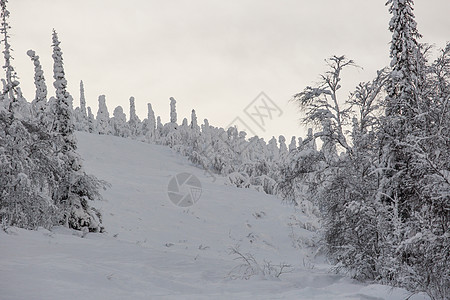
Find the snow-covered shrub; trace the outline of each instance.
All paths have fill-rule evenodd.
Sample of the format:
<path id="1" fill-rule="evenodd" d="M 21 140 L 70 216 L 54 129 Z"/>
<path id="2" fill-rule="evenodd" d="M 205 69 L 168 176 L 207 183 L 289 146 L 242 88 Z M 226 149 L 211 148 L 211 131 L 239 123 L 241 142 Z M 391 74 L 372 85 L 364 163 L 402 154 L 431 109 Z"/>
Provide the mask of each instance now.
<path id="1" fill-rule="evenodd" d="M 231 185 L 235 186 L 239 188 L 249 188 L 250 186 L 250 182 L 248 177 L 249 176 L 244 173 L 236 172 L 234 172 L 227 175 L 227 183 Z"/>
<path id="2" fill-rule="evenodd" d="M 292 272 L 291 265 L 284 263 L 280 263 L 277 265 L 272 264 L 270 261 L 263 260 L 262 262 L 256 260 L 256 259 L 252 254 L 248 253 L 242 253 L 238 247 L 232 247 L 229 254 L 234 256 L 236 261 L 238 261 L 238 265 L 233 268 L 228 274 L 228 278 L 235 280 L 236 279 L 242 279 L 247 280 L 254 276 L 256 276 L 267 279 L 279 278 L 283 274 Z"/>
<path id="3" fill-rule="evenodd" d="M 263 192 L 267 194 L 275 194 L 276 192 L 276 188 L 277 182 L 272 178 L 266 175 L 261 175 L 254 177 L 250 177 L 250 182 L 252 186 L 260 186 Z"/>

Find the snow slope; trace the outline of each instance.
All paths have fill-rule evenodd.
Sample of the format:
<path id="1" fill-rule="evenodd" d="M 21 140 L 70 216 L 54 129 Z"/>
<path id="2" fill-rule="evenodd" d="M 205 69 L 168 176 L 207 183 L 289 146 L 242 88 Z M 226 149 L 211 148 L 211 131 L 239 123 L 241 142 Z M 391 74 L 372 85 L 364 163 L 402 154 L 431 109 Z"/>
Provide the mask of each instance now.
<path id="1" fill-rule="evenodd" d="M 79 152 L 84 159 L 86 171 L 112 184 L 110 188 L 103 192 L 105 201 L 92 203 L 102 212 L 106 232 L 102 234 L 88 234 L 82 237 L 80 233 L 60 227 L 51 230 L 28 231 L 10 227 L 7 233 L 0 231 L 0 299 L 225 299 L 404 299 L 409 295 L 405 290 L 376 285 L 362 284 L 329 272 L 330 266 L 313 257 L 313 249 L 306 247 L 315 238 L 313 233 L 302 228 L 315 225 L 308 217 L 291 207 L 280 204 L 280 199 L 251 190 L 223 185 L 223 179 L 219 178 L 214 182 L 208 175 L 168 148 L 115 137 L 77 133 Z M 202 185 L 202 196 L 196 204 L 188 208 L 177 207 L 168 200 L 167 187 L 169 180 L 179 172 L 188 172 L 198 177 Z M 270 275 L 254 275 L 248 280 L 231 278 L 244 275 L 242 269 L 236 268 L 241 263 L 230 251 L 230 247 L 238 247 L 243 254 L 250 253 L 262 267 L 266 261 L 275 266 L 284 263 L 293 266 L 278 278 Z M 415 295 L 412 299 L 428 299 L 422 295 Z"/>

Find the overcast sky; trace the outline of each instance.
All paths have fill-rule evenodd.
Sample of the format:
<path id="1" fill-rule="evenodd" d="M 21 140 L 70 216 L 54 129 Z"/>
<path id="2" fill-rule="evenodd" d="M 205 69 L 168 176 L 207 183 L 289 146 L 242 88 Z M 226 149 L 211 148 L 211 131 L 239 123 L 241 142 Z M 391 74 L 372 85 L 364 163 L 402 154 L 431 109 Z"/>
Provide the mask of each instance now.
<path id="1" fill-rule="evenodd" d="M 34 98 L 33 66 L 26 54 L 27 49 L 34 49 L 41 58 L 50 94 L 55 94 L 52 85 L 51 32 L 54 27 L 59 34 L 70 92 L 74 97 L 76 107 L 79 102 L 79 81 L 84 80 L 87 102 L 96 115 L 99 94 L 105 94 L 110 114 L 120 104 L 128 115 L 129 97 L 135 96 L 138 114 L 143 120 L 147 114 L 147 102 L 152 103 L 155 112 L 165 122 L 169 122 L 169 97 L 176 98 L 179 123 L 195 108 L 200 123 L 206 117 L 213 126 L 226 126 L 238 116 L 257 134 L 266 138 L 282 134 L 286 137 L 304 135 L 304 130 L 298 121 L 300 115 L 296 106 L 289 101 L 294 94 L 318 80 L 318 75 L 326 69 L 324 59 L 334 54 L 348 56 L 364 69 L 349 70 L 344 76 L 342 101 L 359 81 L 371 80 L 376 71 L 389 63 L 389 49 L 390 33 L 387 28 L 390 17 L 384 0 L 241 0 L 227 1 L 205 0 L 174 1 L 138 0 L 119 1 L 114 0 L 14 0 L 9 2 L 12 46 L 14 50 L 14 66 L 20 78 L 22 90 L 29 101 Z M 415 13 L 419 30 L 424 36 L 422 42 L 434 43 L 440 49 L 450 40 L 450 0 L 427 0 L 416 2 Z M 262 129 L 254 124 L 243 111 L 261 91 L 265 92 L 283 112 L 282 116 L 268 120 Z"/>

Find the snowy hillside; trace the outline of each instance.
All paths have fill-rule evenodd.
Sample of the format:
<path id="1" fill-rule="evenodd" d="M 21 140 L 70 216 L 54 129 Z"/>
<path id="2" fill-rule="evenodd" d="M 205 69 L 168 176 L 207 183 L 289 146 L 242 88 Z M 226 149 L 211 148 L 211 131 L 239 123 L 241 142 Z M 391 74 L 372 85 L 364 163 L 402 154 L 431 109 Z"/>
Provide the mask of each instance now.
<path id="1" fill-rule="evenodd" d="M 111 136 L 77 133 L 79 152 L 85 161 L 85 170 L 110 183 L 111 187 L 103 192 L 104 201 L 91 204 L 101 211 L 106 232 L 82 234 L 65 228 L 31 231 L 15 228 L 0 232 L 0 299 L 234 299 L 404 299 L 410 295 L 404 290 L 378 285 L 365 285 L 331 273 L 321 257 L 314 257 L 314 248 L 307 248 L 314 242 L 314 233 L 305 229 L 315 226 L 314 221 L 292 207 L 280 204 L 280 199 L 249 189 L 240 189 L 225 185 L 220 177 L 214 183 L 208 175 L 168 148 Z M 182 172 L 193 174 L 201 181 L 202 191 L 199 201 L 192 206 L 185 208 L 174 205 L 169 199 L 167 191 L 168 183 L 173 176 Z M 248 259 L 254 258 L 248 269 L 236 253 L 231 253 L 233 248 Z M 428 299 L 419 294 L 409 299 Z M 277 278 L 281 265 L 285 265 L 282 274 Z"/>

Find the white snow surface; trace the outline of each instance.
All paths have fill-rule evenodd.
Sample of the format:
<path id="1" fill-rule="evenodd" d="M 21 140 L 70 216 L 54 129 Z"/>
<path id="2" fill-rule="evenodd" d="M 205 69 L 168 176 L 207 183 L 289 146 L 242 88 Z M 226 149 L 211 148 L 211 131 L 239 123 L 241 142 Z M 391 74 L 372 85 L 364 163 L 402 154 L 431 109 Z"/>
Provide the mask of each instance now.
<path id="1" fill-rule="evenodd" d="M 314 224 L 312 219 L 290 206 L 281 204 L 280 199 L 257 191 L 224 185 L 224 179 L 219 177 L 215 182 L 202 170 L 194 166 L 169 148 L 116 137 L 77 132 L 78 151 L 83 158 L 86 171 L 110 183 L 111 187 L 103 192 L 104 200 L 90 203 L 101 211 L 106 232 L 83 234 L 63 227 L 55 227 L 50 231 L 43 229 L 34 231 L 12 228 L 0 232 L 0 299 L 225 299 L 404 299 L 410 295 L 407 291 L 376 284 L 364 284 L 330 272 L 330 267 L 322 257 L 314 257 L 315 249 L 306 247 L 316 234 L 301 228 Z M 188 172 L 198 177 L 202 184 L 202 196 L 194 206 L 182 208 L 171 203 L 167 194 L 167 185 L 171 177 L 182 172 Z M 229 249 L 237 246 L 243 254 L 250 253 L 262 266 L 266 260 L 276 266 L 282 263 L 291 264 L 290 272 L 279 277 L 256 275 L 247 280 L 229 278 L 240 273 L 236 268 L 240 263 Z M 415 295 L 409 299 L 429 299 L 423 295 Z M 293 222 L 306 226 L 289 226 Z"/>

